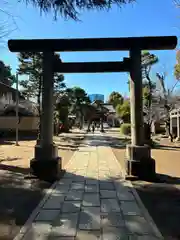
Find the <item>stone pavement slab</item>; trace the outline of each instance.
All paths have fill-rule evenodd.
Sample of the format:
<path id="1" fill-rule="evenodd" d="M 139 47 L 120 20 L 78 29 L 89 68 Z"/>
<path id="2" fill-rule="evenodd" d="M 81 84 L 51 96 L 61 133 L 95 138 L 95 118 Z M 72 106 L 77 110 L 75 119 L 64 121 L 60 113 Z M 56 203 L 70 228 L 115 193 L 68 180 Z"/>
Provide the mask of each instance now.
<path id="1" fill-rule="evenodd" d="M 101 229 L 100 220 L 100 208 L 98 207 L 84 207 L 81 212 L 80 214 L 79 225 L 79 229 L 84 230 L 99 230 Z"/>
<path id="2" fill-rule="evenodd" d="M 122 201 L 121 204 L 121 208 L 124 215 L 141 215 L 141 210 L 137 203 L 134 201 Z"/>
<path id="3" fill-rule="evenodd" d="M 84 230 L 79 230 L 77 233 L 77 239 L 80 240 L 85 240 L 83 239 L 90 240 L 99 240 L 103 239 L 101 237 L 101 232 L 97 230 L 93 231 L 95 230 L 90 230 L 82 231 Z"/>
<path id="4" fill-rule="evenodd" d="M 76 235 L 77 229 L 78 217 L 78 213 L 72 213 L 68 214 L 64 214 L 60 215 L 58 219 L 57 218 L 55 223 L 52 223 L 52 229 L 50 234 L 51 238 L 52 236 L 61 237 L 75 237 Z"/>
<path id="5" fill-rule="evenodd" d="M 51 222 L 55 220 L 55 219 L 58 215 L 60 211 L 59 209 L 57 210 L 58 209 L 54 210 L 56 209 L 51 209 L 45 210 L 47 209 L 43 210 L 45 209 L 40 209 L 40 211 L 37 216 L 34 220 L 37 221 L 44 222 L 48 221 L 46 222 Z"/>
<path id="6" fill-rule="evenodd" d="M 95 134 L 91 136 L 91 141 L 87 139 L 85 143 L 88 147 L 81 147 L 73 156 L 66 166 L 66 175 L 54 185 L 54 188 L 44 202 L 44 204 L 39 206 L 37 214 L 25 225 L 27 230 L 20 233 L 14 240 L 27 239 L 41 239 L 82 240 L 93 240 L 97 239 L 102 240 L 144 240 L 163 239 L 153 222 L 148 219 L 148 215 L 144 210 L 132 188 L 131 183 L 123 179 L 122 175 L 121 168 L 107 142 L 103 142 L 103 134 Z"/>
<path id="7" fill-rule="evenodd" d="M 105 213 L 104 212 L 108 213 L 113 212 L 121 212 L 120 205 L 120 203 L 115 199 L 101 199 L 101 212 Z"/>
<path id="8" fill-rule="evenodd" d="M 102 235 L 103 240 L 127 240 L 129 239 L 129 235 L 128 237 L 127 232 L 125 228 L 124 228 L 109 227 L 104 229 L 103 230 L 103 237 Z"/>
<path id="9" fill-rule="evenodd" d="M 83 206 L 93 206 L 91 207 L 96 206 L 100 206 L 100 200 L 99 193 L 85 193 L 84 195 L 83 204 L 82 202 Z"/>
<path id="10" fill-rule="evenodd" d="M 82 201 L 83 197 L 84 191 L 78 190 L 80 191 L 73 190 L 69 192 L 68 193 L 65 198 L 66 201 L 73 201 L 71 200 L 76 201 Z"/>
<path id="11" fill-rule="evenodd" d="M 117 195 L 116 191 L 112 190 L 100 190 L 100 198 L 108 198 L 106 199 L 116 198 L 117 196 Z"/>
<path id="12" fill-rule="evenodd" d="M 125 221 L 121 213 L 117 212 L 119 213 L 115 212 L 109 212 L 111 213 L 107 213 L 101 214 L 101 220 L 102 228 L 113 227 L 125 227 Z"/>

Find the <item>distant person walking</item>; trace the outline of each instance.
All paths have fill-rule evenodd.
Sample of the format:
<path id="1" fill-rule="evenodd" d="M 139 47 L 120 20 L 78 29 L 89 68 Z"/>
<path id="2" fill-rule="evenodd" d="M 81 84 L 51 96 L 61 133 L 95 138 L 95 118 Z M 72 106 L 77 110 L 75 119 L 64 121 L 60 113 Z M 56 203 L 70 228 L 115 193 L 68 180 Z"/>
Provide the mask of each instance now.
<path id="1" fill-rule="evenodd" d="M 92 126 L 92 131 L 94 134 L 95 128 L 95 123 L 93 121 Z"/>

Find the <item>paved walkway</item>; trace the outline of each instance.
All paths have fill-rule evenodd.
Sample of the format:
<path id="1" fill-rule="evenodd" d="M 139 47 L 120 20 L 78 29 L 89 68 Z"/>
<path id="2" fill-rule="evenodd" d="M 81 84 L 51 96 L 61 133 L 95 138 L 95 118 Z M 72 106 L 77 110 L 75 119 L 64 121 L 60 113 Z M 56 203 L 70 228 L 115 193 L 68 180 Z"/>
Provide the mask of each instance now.
<path id="1" fill-rule="evenodd" d="M 42 240 L 46 239 L 51 240 L 59 239 L 64 240 L 93 240 L 97 239 L 106 240 L 144 240 L 163 239 L 153 222 L 145 210 L 130 182 L 123 180 L 120 167 L 112 151 L 107 142 L 103 141 L 103 136 L 99 134 L 91 135 L 90 133 L 88 139 L 85 143 L 73 156 L 66 167 L 67 172 L 62 179 L 54 184 L 52 188 L 48 191 L 46 196 L 32 214 L 25 226 L 21 229 L 20 234 L 14 239 L 33 240 Z"/>

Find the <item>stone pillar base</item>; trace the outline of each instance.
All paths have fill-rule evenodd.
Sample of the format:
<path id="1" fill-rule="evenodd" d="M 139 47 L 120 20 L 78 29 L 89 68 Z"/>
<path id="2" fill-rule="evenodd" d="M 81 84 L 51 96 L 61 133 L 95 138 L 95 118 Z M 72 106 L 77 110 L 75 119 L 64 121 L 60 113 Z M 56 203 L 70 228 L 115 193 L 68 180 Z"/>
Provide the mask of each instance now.
<path id="1" fill-rule="evenodd" d="M 155 177 L 155 163 L 154 159 L 151 158 L 151 152 L 150 147 L 145 145 L 146 146 L 127 145 L 126 151 L 127 157 L 128 161 L 127 159 L 126 170 L 128 175 L 133 175 L 138 177 L 142 179 L 153 178 Z"/>
<path id="2" fill-rule="evenodd" d="M 62 173 L 61 159 L 62 158 L 58 157 L 58 150 L 57 146 L 53 145 L 46 147 L 44 147 L 40 145 L 36 145 L 35 148 L 35 156 L 30 162 L 30 167 L 31 173 L 40 179 L 43 180 L 47 181 L 52 182 L 56 181 L 60 176 L 61 171 Z"/>
<path id="3" fill-rule="evenodd" d="M 180 142 L 180 137 L 178 137 L 174 140 L 177 142 Z"/>

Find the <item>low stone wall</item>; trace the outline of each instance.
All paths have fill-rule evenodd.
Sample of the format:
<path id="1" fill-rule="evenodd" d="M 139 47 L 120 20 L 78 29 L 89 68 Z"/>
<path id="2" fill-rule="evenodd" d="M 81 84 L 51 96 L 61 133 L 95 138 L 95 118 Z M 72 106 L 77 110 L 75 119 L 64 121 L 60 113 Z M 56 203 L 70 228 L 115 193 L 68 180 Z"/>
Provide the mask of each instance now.
<path id="1" fill-rule="evenodd" d="M 18 126 L 19 131 L 36 131 L 38 130 L 39 118 L 40 117 L 34 117 L 28 116 L 30 117 L 19 117 L 19 121 Z M 14 116 L 2 116 L 4 117 L 0 117 L 0 131 L 12 131 L 16 129 L 16 122 L 17 124 L 16 117 Z"/>

